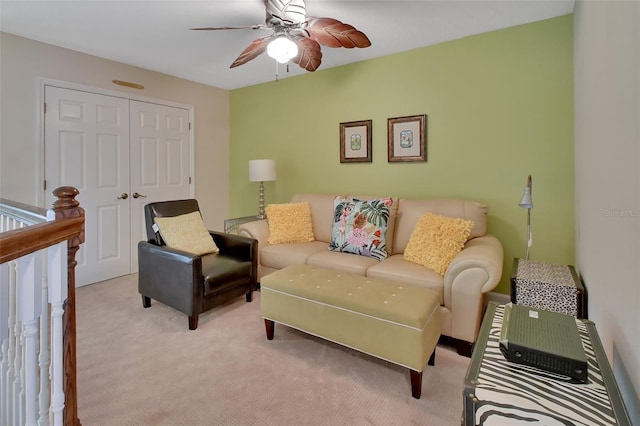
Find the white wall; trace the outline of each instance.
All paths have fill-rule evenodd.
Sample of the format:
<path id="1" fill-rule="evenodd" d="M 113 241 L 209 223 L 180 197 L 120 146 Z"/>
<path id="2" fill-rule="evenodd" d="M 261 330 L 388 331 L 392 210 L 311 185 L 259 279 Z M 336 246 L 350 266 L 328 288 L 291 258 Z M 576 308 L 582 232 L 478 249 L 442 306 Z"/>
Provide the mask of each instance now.
<path id="1" fill-rule="evenodd" d="M 40 198 L 37 193 L 42 190 L 40 151 L 38 111 L 39 79 L 43 78 L 68 82 L 188 105 L 194 106 L 195 196 L 199 202 L 206 223 L 210 229 L 222 229 L 224 219 L 228 217 L 229 205 L 229 97 L 228 91 L 65 49 L 4 33 L 0 33 L 0 197 L 38 206 Z M 131 89 L 113 84 L 114 79 L 138 83 L 144 86 L 144 90 Z"/>
<path id="2" fill-rule="evenodd" d="M 589 317 L 596 325 L 634 424 L 640 424 L 640 405 L 637 398 L 640 393 L 640 1 L 605 1 L 577 0 L 574 13 L 575 151 L 576 192 L 576 252 L 577 265 L 588 290 Z"/>

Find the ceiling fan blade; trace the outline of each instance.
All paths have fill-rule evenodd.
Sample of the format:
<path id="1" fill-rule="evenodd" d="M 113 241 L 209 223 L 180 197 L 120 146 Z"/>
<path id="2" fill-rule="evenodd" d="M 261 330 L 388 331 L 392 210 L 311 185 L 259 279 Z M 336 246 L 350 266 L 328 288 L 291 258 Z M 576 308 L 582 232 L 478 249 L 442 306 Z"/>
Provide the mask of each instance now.
<path id="1" fill-rule="evenodd" d="M 286 24 L 302 24 L 306 19 L 306 8 L 304 0 L 264 0 L 267 17 L 267 22 L 269 22 L 271 17 L 274 17 Z"/>
<path id="2" fill-rule="evenodd" d="M 366 35 L 352 26 L 335 19 L 326 17 L 320 18 L 310 17 L 307 22 L 306 30 L 310 38 L 325 46 L 332 47 L 340 47 L 351 48 L 355 47 L 362 48 L 368 47 L 372 44 Z"/>
<path id="3" fill-rule="evenodd" d="M 321 49 L 319 43 L 307 37 L 298 37 L 292 40 L 298 45 L 298 54 L 292 61 L 308 71 L 313 72 L 320 66 L 322 57 Z"/>
<path id="4" fill-rule="evenodd" d="M 230 26 L 224 27 L 208 27 L 190 28 L 190 30 L 202 31 L 202 30 L 206 31 L 225 30 L 246 29 L 270 29 L 265 25 L 253 25 L 251 26 L 246 26 L 228 27 Z"/>
<path id="5" fill-rule="evenodd" d="M 265 52 L 268 44 L 274 37 L 273 35 L 265 37 L 256 39 L 245 49 L 241 53 L 231 65 L 230 68 L 233 68 L 242 65 L 251 60 L 255 58 L 261 54 Z"/>

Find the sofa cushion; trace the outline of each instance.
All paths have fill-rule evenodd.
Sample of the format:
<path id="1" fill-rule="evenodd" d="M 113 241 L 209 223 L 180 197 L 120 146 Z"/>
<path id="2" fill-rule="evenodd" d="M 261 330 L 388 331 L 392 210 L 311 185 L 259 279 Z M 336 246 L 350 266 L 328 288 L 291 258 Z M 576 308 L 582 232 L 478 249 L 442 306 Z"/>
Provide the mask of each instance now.
<path id="1" fill-rule="evenodd" d="M 271 204 L 266 207 L 266 213 L 269 230 L 268 244 L 295 243 L 314 242 L 313 226 L 311 216 L 311 212 L 309 203 L 303 202 L 299 203 L 275 204 Z"/>
<path id="2" fill-rule="evenodd" d="M 204 283 L 204 296 L 208 296 L 220 293 L 238 286 L 238 282 L 247 281 L 251 275 L 252 265 L 251 261 L 243 261 L 235 257 L 218 254 L 209 254 L 202 257 L 202 272 Z"/>
<path id="3" fill-rule="evenodd" d="M 472 221 L 438 215 L 431 213 L 425 213 L 419 220 L 411 236 L 404 253 L 404 259 L 422 265 L 443 275 L 453 259 L 462 249 L 469 237 L 473 225 Z"/>
<path id="4" fill-rule="evenodd" d="M 328 243 L 317 241 L 314 242 L 267 245 L 263 246 L 260 252 L 260 262 L 263 266 L 276 269 L 281 269 L 292 264 L 305 264 L 309 256 L 315 253 L 328 251 Z"/>
<path id="5" fill-rule="evenodd" d="M 170 217 L 155 217 L 154 220 L 159 229 L 160 234 L 167 246 L 173 248 L 199 255 L 203 255 L 209 253 L 217 253 L 219 250 L 208 231 L 203 221 L 199 210 L 186 214 Z"/>
<path id="6" fill-rule="evenodd" d="M 388 257 L 384 262 L 379 262 L 367 269 L 366 273 L 367 277 L 386 279 L 391 281 L 424 287 L 437 292 L 439 296 L 439 304 L 444 305 L 444 293 L 443 295 L 444 281 L 443 276 L 433 271 L 422 266 L 408 261 L 406 261 L 401 254 Z"/>
<path id="7" fill-rule="evenodd" d="M 306 263 L 309 265 L 351 273 L 364 276 L 369 268 L 381 262 L 374 258 L 365 256 L 359 256 L 352 254 L 325 250 L 325 251 L 313 253 L 307 259 Z"/>
<path id="8" fill-rule="evenodd" d="M 313 226 L 314 240 L 321 241 L 328 243 L 331 241 L 331 236 L 333 219 L 333 205 L 335 194 L 307 193 L 293 194 L 291 201 L 292 203 L 305 202 L 309 203 L 310 207 Z"/>
<path id="9" fill-rule="evenodd" d="M 395 234 L 394 239 L 393 254 L 401 254 L 405 251 L 406 246 L 417 223 L 420 218 L 425 212 L 429 212 L 450 217 L 455 217 L 467 220 L 472 220 L 474 224 L 470 232 L 470 238 L 473 238 L 485 235 L 486 230 L 488 206 L 473 201 L 458 199 L 446 199 L 416 200 L 403 198 L 399 200 L 398 214 L 395 226 Z"/>
<path id="10" fill-rule="evenodd" d="M 372 257 L 379 260 L 383 260 L 387 257 L 386 244 L 387 225 L 390 213 L 388 208 L 392 203 L 392 198 L 376 199 L 365 201 L 359 199 L 337 196 L 334 202 L 334 209 L 332 239 L 329 246 L 330 250 Z"/>

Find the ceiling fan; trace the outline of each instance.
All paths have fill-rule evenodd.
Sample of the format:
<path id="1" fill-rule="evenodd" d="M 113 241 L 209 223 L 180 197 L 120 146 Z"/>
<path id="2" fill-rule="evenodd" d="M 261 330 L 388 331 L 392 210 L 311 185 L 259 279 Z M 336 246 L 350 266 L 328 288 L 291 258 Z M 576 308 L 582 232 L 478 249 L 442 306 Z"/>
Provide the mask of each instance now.
<path id="1" fill-rule="evenodd" d="M 254 40 L 247 48 L 243 50 L 229 68 L 233 68 L 242 65 L 255 58 L 266 51 L 272 57 L 280 63 L 286 63 L 290 60 L 308 71 L 315 71 L 321 64 L 322 54 L 320 45 L 331 47 L 360 48 L 368 47 L 372 44 L 366 35 L 352 26 L 333 18 L 323 17 L 319 18 L 306 16 L 306 9 L 304 0 L 264 0 L 266 12 L 266 21 L 264 25 L 260 24 L 251 26 L 229 27 L 214 27 L 190 28 L 194 30 L 220 30 L 243 29 L 272 30 L 272 34 Z"/>

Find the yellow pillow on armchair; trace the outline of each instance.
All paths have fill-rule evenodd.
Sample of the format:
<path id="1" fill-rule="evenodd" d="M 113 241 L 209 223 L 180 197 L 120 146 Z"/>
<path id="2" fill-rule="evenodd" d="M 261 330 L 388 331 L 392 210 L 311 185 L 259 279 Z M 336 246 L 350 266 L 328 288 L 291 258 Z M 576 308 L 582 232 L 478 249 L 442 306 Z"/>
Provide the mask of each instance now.
<path id="1" fill-rule="evenodd" d="M 265 210 L 268 223 L 269 231 L 268 243 L 273 244 L 310 242 L 314 241 L 313 225 L 312 221 L 310 204 L 307 202 L 301 202 L 297 203 L 273 204 L 268 205 Z"/>
<path id="2" fill-rule="evenodd" d="M 156 217 L 154 220 L 159 229 L 160 234 L 167 246 L 173 248 L 199 255 L 211 253 L 217 253 L 219 250 L 208 231 L 202 219 L 200 212 L 195 211 L 190 213 L 171 217 Z"/>
<path id="3" fill-rule="evenodd" d="M 475 225 L 473 221 L 443 216 L 425 212 L 419 219 L 411 235 L 404 253 L 404 259 L 421 265 L 433 270 L 443 276 L 449 265 L 454 258 L 462 249 L 469 238 L 471 228 Z"/>

